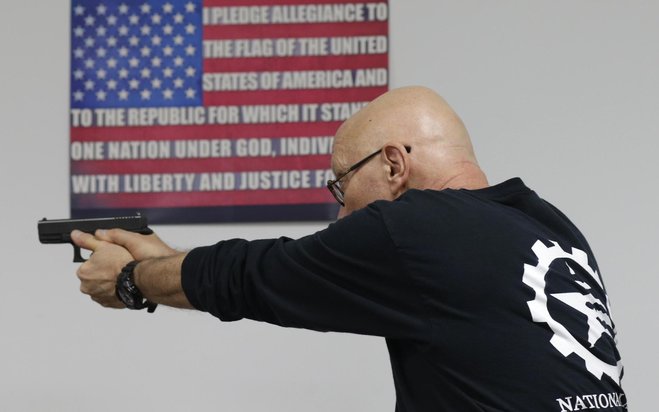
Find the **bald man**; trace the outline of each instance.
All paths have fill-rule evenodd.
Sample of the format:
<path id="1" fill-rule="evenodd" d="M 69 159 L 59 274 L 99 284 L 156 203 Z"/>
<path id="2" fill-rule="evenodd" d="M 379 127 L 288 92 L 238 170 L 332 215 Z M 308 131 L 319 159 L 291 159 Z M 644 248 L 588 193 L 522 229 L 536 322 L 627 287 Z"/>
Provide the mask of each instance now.
<path id="1" fill-rule="evenodd" d="M 226 322 L 247 318 L 283 326 L 385 336 L 390 355 L 397 398 L 396 411 L 527 411 L 626 410 L 626 399 L 621 386 L 622 368 L 607 296 L 592 252 L 584 236 L 562 213 L 515 178 L 491 187 L 478 164 L 467 132 L 460 118 L 439 95 L 421 86 L 392 90 L 369 104 L 340 127 L 335 138 L 332 164 L 336 177 L 327 186 L 341 205 L 339 219 L 326 229 L 297 240 L 284 238 L 252 241 L 234 239 L 182 253 L 172 250 L 157 238 L 115 230 L 99 232 L 94 236 L 73 232 L 75 243 L 95 253 L 78 270 L 82 290 L 103 306 L 138 309 L 157 303 L 206 311 Z"/>

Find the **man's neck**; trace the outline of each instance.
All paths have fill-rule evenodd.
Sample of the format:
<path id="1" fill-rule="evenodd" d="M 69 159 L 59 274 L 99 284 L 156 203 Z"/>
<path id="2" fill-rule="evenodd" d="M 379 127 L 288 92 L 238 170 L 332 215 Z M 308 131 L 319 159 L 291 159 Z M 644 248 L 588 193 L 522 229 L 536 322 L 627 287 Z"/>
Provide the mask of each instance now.
<path id="1" fill-rule="evenodd" d="M 464 189 L 473 190 L 485 188 L 489 186 L 486 176 L 477 164 L 468 162 L 462 164 L 460 168 L 453 173 L 447 176 L 439 182 L 440 190 L 445 189 Z"/>

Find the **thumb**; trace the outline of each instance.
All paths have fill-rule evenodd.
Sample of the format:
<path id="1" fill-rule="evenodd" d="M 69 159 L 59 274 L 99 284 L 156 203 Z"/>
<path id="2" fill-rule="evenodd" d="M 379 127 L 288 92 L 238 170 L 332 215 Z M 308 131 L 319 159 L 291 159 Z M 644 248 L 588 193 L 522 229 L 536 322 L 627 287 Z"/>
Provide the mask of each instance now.
<path id="1" fill-rule="evenodd" d="M 116 229 L 102 230 L 96 230 L 95 234 L 96 238 L 101 240 L 110 242 L 124 247 L 129 250 L 133 249 L 136 246 L 140 243 L 142 238 L 139 234 L 128 231 L 121 229 Z"/>
<path id="2" fill-rule="evenodd" d="M 82 248 L 93 251 L 99 246 L 101 242 L 92 235 L 78 230 L 73 230 L 70 235 L 71 238 L 74 244 Z"/>

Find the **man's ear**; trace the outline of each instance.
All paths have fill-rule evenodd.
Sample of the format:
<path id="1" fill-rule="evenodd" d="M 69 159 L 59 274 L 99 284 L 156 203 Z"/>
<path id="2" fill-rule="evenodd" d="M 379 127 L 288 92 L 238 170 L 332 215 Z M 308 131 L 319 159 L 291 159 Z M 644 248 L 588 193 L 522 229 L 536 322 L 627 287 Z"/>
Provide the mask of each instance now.
<path id="1" fill-rule="evenodd" d="M 387 178 L 390 190 L 394 198 L 396 198 L 406 191 L 408 187 L 408 183 L 410 167 L 410 158 L 405 146 L 399 143 L 388 143 L 383 148 L 382 155 L 387 166 L 388 174 Z"/>

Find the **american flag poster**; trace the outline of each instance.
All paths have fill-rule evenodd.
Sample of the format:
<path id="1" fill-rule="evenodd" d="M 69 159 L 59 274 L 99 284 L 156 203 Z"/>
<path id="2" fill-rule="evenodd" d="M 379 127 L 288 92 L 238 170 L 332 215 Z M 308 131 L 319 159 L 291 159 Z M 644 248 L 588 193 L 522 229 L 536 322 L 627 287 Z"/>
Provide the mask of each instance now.
<path id="1" fill-rule="evenodd" d="M 332 137 L 340 123 L 388 88 L 388 1 L 356 2 L 343 0 L 323 1 L 301 0 L 73 0 L 71 10 L 70 167 L 71 217 L 75 218 L 131 215 L 137 212 L 147 215 L 152 223 L 182 223 L 201 222 L 327 220 L 335 218 L 338 206 L 326 188 L 326 181 L 333 177 L 330 165 Z"/>

